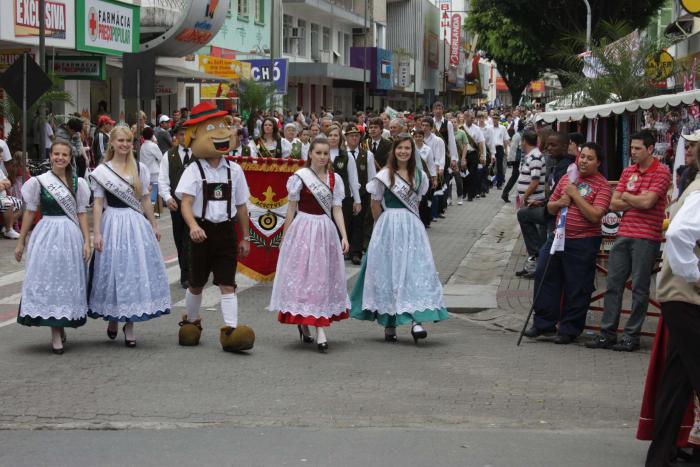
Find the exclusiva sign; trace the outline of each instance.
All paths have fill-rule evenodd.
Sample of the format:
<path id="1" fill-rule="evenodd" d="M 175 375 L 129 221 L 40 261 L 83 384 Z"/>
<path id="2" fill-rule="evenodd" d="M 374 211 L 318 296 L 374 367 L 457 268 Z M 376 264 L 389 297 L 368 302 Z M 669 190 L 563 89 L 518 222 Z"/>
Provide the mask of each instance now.
<path id="1" fill-rule="evenodd" d="M 106 54 L 119 55 L 123 53 L 133 53 L 139 51 L 139 24 L 140 14 L 137 6 L 114 2 L 110 0 L 77 0 L 77 7 L 81 20 L 78 25 L 77 44 L 78 50 L 98 52 Z M 80 16 L 81 10 L 84 14 Z"/>
<path id="2" fill-rule="evenodd" d="M 15 5 L 15 37 L 30 37 L 39 35 L 39 24 L 40 20 L 38 0 L 16 0 Z M 66 7 L 65 3 L 47 1 L 45 4 L 45 18 L 46 36 L 50 38 L 66 39 Z"/>

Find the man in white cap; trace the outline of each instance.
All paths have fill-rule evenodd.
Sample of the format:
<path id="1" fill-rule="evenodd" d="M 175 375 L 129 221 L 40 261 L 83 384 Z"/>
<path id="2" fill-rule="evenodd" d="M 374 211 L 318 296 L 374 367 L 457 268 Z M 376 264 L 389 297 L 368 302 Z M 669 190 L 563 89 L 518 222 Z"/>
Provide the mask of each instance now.
<path id="1" fill-rule="evenodd" d="M 697 166 L 695 165 L 696 155 L 696 147 L 700 139 L 700 130 L 697 130 L 690 134 L 683 135 L 685 150 L 683 161 L 676 161 L 674 168 L 674 183 L 678 191 L 677 196 L 679 197 L 688 185 L 693 181 L 695 174 L 697 174 Z"/>
<path id="2" fill-rule="evenodd" d="M 170 134 L 170 118 L 164 114 L 159 117 L 158 123 L 158 127 L 154 131 L 158 147 L 162 153 L 169 151 L 172 147 L 172 138 Z"/>

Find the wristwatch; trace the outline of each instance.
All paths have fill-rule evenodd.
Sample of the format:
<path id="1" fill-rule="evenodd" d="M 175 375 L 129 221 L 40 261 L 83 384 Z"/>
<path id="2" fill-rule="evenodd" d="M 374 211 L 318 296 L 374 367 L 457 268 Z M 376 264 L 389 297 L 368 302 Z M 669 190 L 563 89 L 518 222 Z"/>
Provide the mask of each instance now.
<path id="1" fill-rule="evenodd" d="M 245 236 L 241 238 L 243 239 L 241 240 L 246 241 L 250 241 L 250 237 L 249 236 Z"/>

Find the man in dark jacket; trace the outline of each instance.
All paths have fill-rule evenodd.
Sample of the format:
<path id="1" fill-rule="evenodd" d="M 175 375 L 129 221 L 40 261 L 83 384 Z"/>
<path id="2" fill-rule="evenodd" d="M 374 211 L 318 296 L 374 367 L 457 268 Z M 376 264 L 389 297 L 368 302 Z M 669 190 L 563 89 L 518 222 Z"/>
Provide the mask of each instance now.
<path id="1" fill-rule="evenodd" d="M 70 118 L 67 123 L 61 124 L 57 129 L 55 135 L 55 139 L 67 141 L 71 145 L 72 161 L 73 167 L 78 177 L 84 177 L 86 172 L 87 162 L 81 139 L 81 133 L 83 126 L 83 121 L 79 118 Z"/>

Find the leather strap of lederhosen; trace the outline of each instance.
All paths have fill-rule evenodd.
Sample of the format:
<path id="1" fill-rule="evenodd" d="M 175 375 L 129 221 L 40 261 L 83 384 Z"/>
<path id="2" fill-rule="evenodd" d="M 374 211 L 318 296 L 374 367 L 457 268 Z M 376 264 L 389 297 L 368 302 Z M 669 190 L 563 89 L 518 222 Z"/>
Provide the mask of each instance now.
<path id="1" fill-rule="evenodd" d="M 201 220 L 205 221 L 206 210 L 209 200 L 209 186 L 199 158 L 195 162 L 202 178 L 202 190 L 203 196 Z M 220 200 L 216 201 L 227 201 L 227 216 L 230 221 L 231 217 L 231 170 L 229 166 L 227 166 L 227 178 L 226 191 L 227 195 Z"/>

